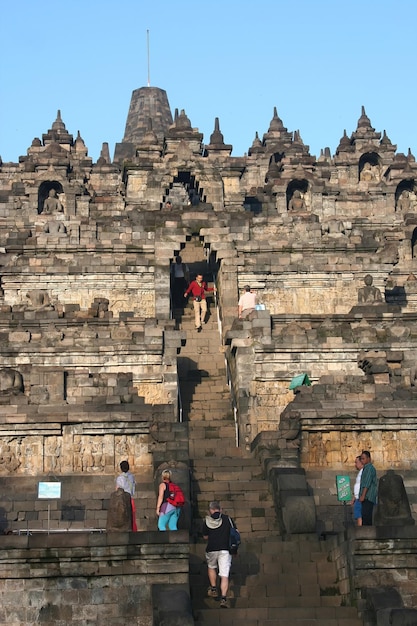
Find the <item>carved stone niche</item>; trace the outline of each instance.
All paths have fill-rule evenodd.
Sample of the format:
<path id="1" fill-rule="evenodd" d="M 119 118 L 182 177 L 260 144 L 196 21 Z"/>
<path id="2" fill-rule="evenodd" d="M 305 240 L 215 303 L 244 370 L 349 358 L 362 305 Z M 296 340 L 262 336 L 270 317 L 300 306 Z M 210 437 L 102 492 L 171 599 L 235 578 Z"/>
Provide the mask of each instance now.
<path id="1" fill-rule="evenodd" d="M 41 183 L 38 192 L 38 214 L 50 215 L 64 212 L 64 207 L 61 201 L 60 197 L 63 193 L 63 188 L 61 183 L 57 181 L 45 181 Z"/>
<path id="2" fill-rule="evenodd" d="M 24 389 L 23 378 L 21 374 L 18 370 L 10 368 L 0 368 L 0 396 L 4 396 L 17 395 L 23 393 Z"/>
<path id="3" fill-rule="evenodd" d="M 35 309 L 52 309 L 54 308 L 50 301 L 49 295 L 46 290 L 34 289 L 29 291 L 26 295 L 29 301 L 29 307 Z"/>

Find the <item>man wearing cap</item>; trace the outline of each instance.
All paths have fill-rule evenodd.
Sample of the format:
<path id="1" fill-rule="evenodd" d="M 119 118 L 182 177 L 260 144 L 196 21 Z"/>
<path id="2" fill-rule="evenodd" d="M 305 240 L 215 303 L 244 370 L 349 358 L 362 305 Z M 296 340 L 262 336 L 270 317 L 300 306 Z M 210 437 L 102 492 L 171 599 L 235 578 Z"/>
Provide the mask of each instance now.
<path id="1" fill-rule="evenodd" d="M 229 576 L 232 560 L 232 556 L 229 551 L 229 544 L 231 524 L 230 518 L 221 512 L 221 507 L 219 501 L 213 501 L 209 503 L 209 515 L 206 516 L 202 531 L 203 537 L 207 542 L 206 553 L 206 558 L 208 569 L 208 576 L 210 585 L 207 591 L 207 596 L 220 600 L 220 608 L 229 608 L 227 595 L 229 584 Z M 218 595 L 217 584 L 217 575 L 220 579 L 220 595 Z"/>
<path id="2" fill-rule="evenodd" d="M 256 294 L 252 292 L 250 286 L 246 285 L 244 288 L 244 292 L 241 296 L 238 303 L 238 313 L 239 319 L 245 319 L 249 314 L 255 310 L 256 304 Z"/>

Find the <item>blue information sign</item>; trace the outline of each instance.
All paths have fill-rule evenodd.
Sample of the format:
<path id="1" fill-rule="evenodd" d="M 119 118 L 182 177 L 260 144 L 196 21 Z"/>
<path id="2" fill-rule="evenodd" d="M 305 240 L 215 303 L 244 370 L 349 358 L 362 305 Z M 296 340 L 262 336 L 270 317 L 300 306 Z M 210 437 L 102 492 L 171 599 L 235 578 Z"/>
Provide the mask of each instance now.
<path id="1" fill-rule="evenodd" d="M 43 499 L 57 499 L 61 498 L 61 482 L 38 482 L 38 498 Z"/>

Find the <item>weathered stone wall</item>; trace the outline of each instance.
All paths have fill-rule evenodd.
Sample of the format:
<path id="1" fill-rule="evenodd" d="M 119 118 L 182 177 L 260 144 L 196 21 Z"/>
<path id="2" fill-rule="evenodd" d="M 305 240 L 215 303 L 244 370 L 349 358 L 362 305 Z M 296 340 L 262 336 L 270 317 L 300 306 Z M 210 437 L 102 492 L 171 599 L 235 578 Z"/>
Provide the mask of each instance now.
<path id="1" fill-rule="evenodd" d="M 407 609 L 416 609 L 416 589 L 415 585 L 417 540 L 415 528 L 405 527 L 399 528 L 387 527 L 376 530 L 370 526 L 357 529 L 351 529 L 346 533 L 341 533 L 328 538 L 329 544 L 334 544 L 329 556 L 335 563 L 337 568 L 339 589 L 345 597 L 348 604 L 355 603 L 361 612 L 365 623 L 389 623 L 392 609 L 397 613 L 395 619 L 400 623 L 414 623 L 416 615 L 407 614 Z M 381 611 L 378 617 L 371 609 L 372 604 L 369 600 L 373 591 L 379 593 L 381 600 L 378 607 Z"/>
<path id="2" fill-rule="evenodd" d="M 305 373 L 313 384 L 321 383 L 320 389 L 314 388 L 308 406 L 303 406 L 302 429 L 308 422 L 303 420 L 309 415 L 323 416 L 316 429 L 321 432 L 339 415 L 354 415 L 361 430 L 385 429 L 373 419 L 367 424 L 358 422 L 362 415 L 364 423 L 366 415 L 379 416 L 379 404 L 387 392 L 386 384 L 402 388 L 398 393 L 404 403 L 409 389 L 412 402 L 414 385 L 416 347 L 413 314 L 399 316 L 397 305 L 382 305 L 371 307 L 353 306 L 349 315 L 273 316 L 271 336 L 267 327 L 260 333 L 262 320 L 267 311 L 254 312 L 249 319 L 234 323 L 226 338 L 230 346 L 229 360 L 234 371 L 235 393 L 241 400 L 242 429 L 250 422 L 254 438 L 261 430 L 274 430 L 279 426 L 280 414 L 294 398 L 294 392 L 289 389 L 291 380 L 300 373 Z M 321 454 L 328 444 L 332 450 L 337 444 L 322 443 L 322 449 L 317 452 L 305 433 L 302 464 L 314 465 L 327 462 Z M 403 415 L 401 430 L 413 430 L 415 418 L 414 406 L 400 405 L 397 421 Z M 384 452 L 384 462 L 387 468 L 393 459 L 408 456 L 408 451 L 400 449 L 400 435 L 397 444 L 393 443 L 392 453 Z M 337 437 L 336 430 L 352 432 L 348 420 L 342 417 L 324 438 Z M 371 363 L 376 360 L 384 362 L 379 367 L 379 373 L 370 378 L 364 376 L 365 361 Z M 317 414 L 313 399 L 324 393 L 327 405 L 325 413 L 321 407 Z M 359 379 L 352 394 L 346 395 L 351 376 L 355 376 Z M 341 446 L 338 463 L 344 462 Z M 375 389 L 366 383 L 381 385 Z M 326 390 L 325 384 L 334 386 Z M 333 456 L 330 463 L 337 461 Z M 372 398 L 373 404 L 367 405 Z M 333 407 L 328 399 L 332 399 Z"/>
<path id="3" fill-rule="evenodd" d="M 334 560 L 339 559 L 341 566 L 338 571 L 345 576 L 345 584 L 348 585 L 347 576 L 351 575 L 353 582 L 353 591 L 361 609 L 365 608 L 366 589 L 395 589 L 399 592 L 405 607 L 413 608 L 417 606 L 416 588 L 417 544 L 417 533 L 415 527 L 393 527 L 387 526 L 382 528 L 364 527 L 348 534 L 346 545 L 340 550 L 336 547 L 333 553 Z"/>
<path id="4" fill-rule="evenodd" d="M 120 626 L 132 621 L 143 626 L 154 626 L 154 612 L 159 608 L 153 606 L 153 586 L 165 585 L 167 589 L 181 590 L 189 595 L 188 580 L 188 559 L 189 555 L 188 532 L 172 533 L 168 544 L 163 533 L 130 533 L 42 535 L 1 537 L 2 562 L 0 566 L 0 623 L 18 623 L 23 626 L 41 622 L 52 624 L 98 624 L 108 622 Z M 189 623 L 185 614 L 182 623 Z"/>

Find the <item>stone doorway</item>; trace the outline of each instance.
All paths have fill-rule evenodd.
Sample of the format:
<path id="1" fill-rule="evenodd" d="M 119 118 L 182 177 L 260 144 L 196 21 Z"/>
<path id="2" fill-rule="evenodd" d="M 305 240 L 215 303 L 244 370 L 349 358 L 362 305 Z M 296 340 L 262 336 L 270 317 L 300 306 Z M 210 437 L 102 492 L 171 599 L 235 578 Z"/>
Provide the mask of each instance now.
<path id="1" fill-rule="evenodd" d="M 205 282 L 211 285 L 215 283 L 219 266 L 214 253 L 210 253 L 208 248 L 204 244 L 204 239 L 197 234 L 186 237 L 188 239 L 177 256 L 172 259 L 172 268 L 176 261 L 177 257 L 181 257 L 181 262 L 189 282 L 195 279 L 198 274 L 202 274 Z M 179 328 L 186 307 L 191 307 L 191 302 L 181 296 L 181 288 L 175 284 L 174 273 L 173 268 L 171 274 L 171 307 L 173 319 L 176 319 Z M 215 305 L 214 297 L 210 294 L 207 298 L 208 302 L 208 315 L 211 315 L 211 311 Z"/>

